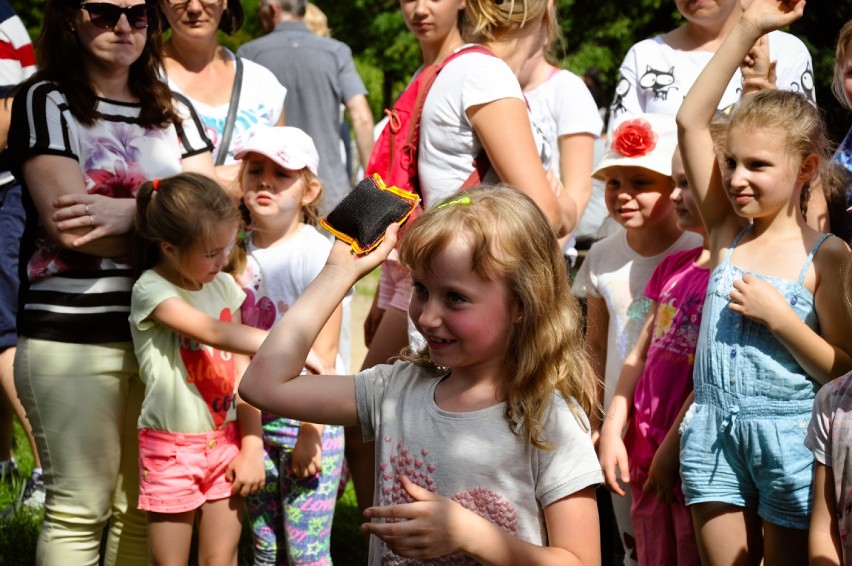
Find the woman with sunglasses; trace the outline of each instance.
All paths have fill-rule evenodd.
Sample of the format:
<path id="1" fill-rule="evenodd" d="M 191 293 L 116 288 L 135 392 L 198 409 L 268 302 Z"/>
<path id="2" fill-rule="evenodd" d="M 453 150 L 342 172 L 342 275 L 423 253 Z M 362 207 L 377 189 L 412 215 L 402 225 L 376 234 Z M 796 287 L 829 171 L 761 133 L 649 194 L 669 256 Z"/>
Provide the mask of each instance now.
<path id="1" fill-rule="evenodd" d="M 247 131 L 255 125 L 284 125 L 284 101 L 286 90 L 272 73 L 261 65 L 237 56 L 218 43 L 217 30 L 233 35 L 243 24 L 243 9 L 239 0 L 160 0 L 157 4 L 165 27 L 171 27 L 172 34 L 164 44 L 165 70 L 171 89 L 187 97 L 203 121 L 206 133 L 214 145 L 213 154 L 219 176 L 230 184 L 229 191 L 239 197 L 239 188 L 236 182 L 238 163 L 234 156 L 235 148 L 239 148 Z M 230 112 L 235 112 L 230 136 L 225 132 Z M 236 83 L 238 66 L 242 67 L 240 84 Z M 237 89 L 236 107 L 231 109 L 235 89 Z"/>
<path id="2" fill-rule="evenodd" d="M 9 143 L 14 173 L 23 184 L 26 221 L 20 257 L 21 286 L 15 378 L 18 393 L 31 421 L 44 469 L 46 493 L 45 516 L 37 548 L 36 564 L 98 564 L 102 530 L 110 524 L 105 564 L 147 564 L 146 517 L 137 509 L 138 475 L 136 428 L 143 393 L 128 324 L 132 272 L 127 262 L 136 191 L 145 180 L 191 171 L 214 175 L 211 147 L 193 110 L 176 100 L 159 75 L 162 64 L 161 32 L 152 4 L 141 0 L 47 0 L 40 42 L 38 74 L 18 88 L 13 104 Z"/>

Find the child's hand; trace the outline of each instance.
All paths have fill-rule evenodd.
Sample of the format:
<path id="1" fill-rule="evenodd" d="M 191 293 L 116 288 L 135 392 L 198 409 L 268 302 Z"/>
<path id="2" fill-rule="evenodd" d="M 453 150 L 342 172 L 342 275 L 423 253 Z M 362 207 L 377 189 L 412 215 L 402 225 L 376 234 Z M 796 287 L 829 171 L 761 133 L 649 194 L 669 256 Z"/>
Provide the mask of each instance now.
<path id="1" fill-rule="evenodd" d="M 307 368 L 308 372 L 317 375 L 335 375 L 338 373 L 336 368 L 333 364 L 329 364 L 323 357 L 319 355 L 312 349 L 309 352 L 305 362 L 305 367 Z"/>
<path id="2" fill-rule="evenodd" d="M 313 477 L 322 471 L 322 426 L 318 427 L 309 423 L 302 423 L 298 437 L 292 452 L 290 471 L 291 475 L 299 479 L 307 479 Z"/>
<path id="3" fill-rule="evenodd" d="M 802 0 L 752 0 L 746 8 L 740 19 L 760 31 L 761 35 L 791 24 L 802 16 L 806 2 Z"/>
<path id="4" fill-rule="evenodd" d="M 244 446 L 228 466 L 226 473 L 226 479 L 232 483 L 231 495 L 240 495 L 244 497 L 258 492 L 265 486 L 265 472 L 263 460 L 263 448 L 248 448 Z"/>
<path id="5" fill-rule="evenodd" d="M 392 522 L 370 522 L 362 524 L 361 529 L 363 533 L 376 535 L 386 543 L 388 547 L 401 557 L 416 559 L 434 558 L 462 550 L 466 523 L 473 513 L 452 500 L 431 492 L 412 483 L 406 476 L 401 479 L 402 486 L 415 502 L 381 507 L 370 507 L 364 511 L 364 517 L 369 520 L 374 519 L 392 519 Z"/>
<path id="6" fill-rule="evenodd" d="M 763 35 L 754 45 L 740 66 L 743 81 L 742 90 L 742 96 L 765 89 L 774 89 L 776 85 L 776 61 L 771 61 L 770 56 L 768 35 Z"/>
<path id="7" fill-rule="evenodd" d="M 612 491 L 621 496 L 625 496 L 625 492 L 619 483 L 616 477 L 616 466 L 621 473 L 621 481 L 626 484 L 630 481 L 628 462 L 628 457 L 624 443 L 620 435 L 615 433 L 608 433 L 605 429 L 601 434 L 598 447 L 599 459 L 604 476 L 606 486 Z"/>
<path id="8" fill-rule="evenodd" d="M 369 273 L 383 262 L 388 256 L 396 243 L 400 226 L 394 222 L 386 229 L 384 238 L 378 247 L 367 254 L 360 256 L 354 254 L 350 245 L 340 240 L 335 241 L 326 263 L 327 266 L 333 266 L 344 271 L 355 281 Z"/>
<path id="9" fill-rule="evenodd" d="M 652 460 L 647 479 L 643 486 L 643 491 L 656 496 L 658 500 L 664 503 L 674 503 L 676 499 L 674 489 L 679 479 L 679 448 L 677 443 L 664 443 L 659 447 Z"/>
<path id="10" fill-rule="evenodd" d="M 791 309 L 783 295 L 767 281 L 751 274 L 745 274 L 741 280 L 734 281 L 733 288 L 729 294 L 730 301 L 728 305 L 728 309 L 766 325 L 771 329 L 777 326 L 779 315 L 792 313 Z"/>

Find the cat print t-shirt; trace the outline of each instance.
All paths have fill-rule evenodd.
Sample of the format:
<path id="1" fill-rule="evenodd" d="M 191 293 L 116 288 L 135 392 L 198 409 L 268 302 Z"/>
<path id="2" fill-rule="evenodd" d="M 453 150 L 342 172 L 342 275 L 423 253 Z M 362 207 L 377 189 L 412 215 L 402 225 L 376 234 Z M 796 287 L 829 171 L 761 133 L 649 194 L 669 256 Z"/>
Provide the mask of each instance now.
<path id="1" fill-rule="evenodd" d="M 661 35 L 633 44 L 622 62 L 613 102 L 610 108 L 609 128 L 625 116 L 653 113 L 675 116 L 686 95 L 714 53 L 709 51 L 688 52 L 674 49 L 664 42 Z M 770 60 L 777 61 L 777 88 L 802 93 L 812 102 L 816 102 L 812 59 L 805 45 L 795 36 L 779 31 L 769 33 Z M 739 100 L 742 88 L 742 75 L 738 68 L 728 85 L 719 105 L 720 109 L 725 108 Z"/>

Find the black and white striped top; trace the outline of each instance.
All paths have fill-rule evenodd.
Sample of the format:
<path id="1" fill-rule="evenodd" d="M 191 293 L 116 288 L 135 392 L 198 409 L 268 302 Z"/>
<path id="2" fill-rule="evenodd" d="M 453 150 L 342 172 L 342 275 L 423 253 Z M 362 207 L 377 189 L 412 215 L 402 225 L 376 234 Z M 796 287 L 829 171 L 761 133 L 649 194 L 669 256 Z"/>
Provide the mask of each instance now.
<path id="1" fill-rule="evenodd" d="M 133 198 L 138 187 L 148 179 L 167 177 L 181 172 L 181 159 L 213 149 L 192 106 L 180 100 L 179 111 L 185 117 L 182 124 L 161 129 L 141 127 L 137 122 L 141 105 L 99 99 L 97 109 L 102 118 L 90 127 L 80 124 L 73 116 L 63 95 L 53 83 L 37 82 L 18 92 L 15 98 L 9 141 L 14 163 L 13 170 L 24 186 L 24 201 L 27 217 L 19 261 L 21 280 L 18 316 L 18 333 L 28 337 L 74 343 L 104 343 L 130 340 L 128 320 L 132 275 L 128 264 L 120 258 L 103 258 L 66 249 L 48 237 L 40 221 L 30 193 L 21 175 L 22 164 L 32 157 L 48 154 L 68 157 L 77 161 L 88 193 L 120 198 Z"/>

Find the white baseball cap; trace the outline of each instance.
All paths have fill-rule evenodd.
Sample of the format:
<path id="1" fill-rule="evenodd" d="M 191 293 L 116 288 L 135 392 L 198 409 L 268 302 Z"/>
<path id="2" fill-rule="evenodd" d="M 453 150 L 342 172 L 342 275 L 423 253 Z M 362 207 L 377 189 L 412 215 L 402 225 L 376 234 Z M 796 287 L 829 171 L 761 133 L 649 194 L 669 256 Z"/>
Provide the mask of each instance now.
<path id="1" fill-rule="evenodd" d="M 281 127 L 261 126 L 254 126 L 248 133 L 234 155 L 236 159 L 241 159 L 250 153 L 258 153 L 270 159 L 281 167 L 297 171 L 307 167 L 314 175 L 318 175 L 319 156 L 315 145 L 311 137 L 299 128 L 286 126 Z"/>
<path id="2" fill-rule="evenodd" d="M 677 144 L 677 129 L 674 117 L 669 115 L 647 113 L 624 117 L 616 125 L 611 134 L 606 153 L 594 169 L 592 176 L 597 179 L 604 180 L 606 168 L 616 166 L 630 166 L 644 168 L 667 176 L 671 176 L 671 163 Z"/>

